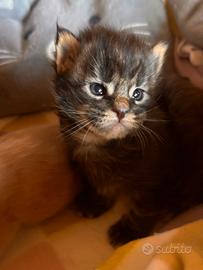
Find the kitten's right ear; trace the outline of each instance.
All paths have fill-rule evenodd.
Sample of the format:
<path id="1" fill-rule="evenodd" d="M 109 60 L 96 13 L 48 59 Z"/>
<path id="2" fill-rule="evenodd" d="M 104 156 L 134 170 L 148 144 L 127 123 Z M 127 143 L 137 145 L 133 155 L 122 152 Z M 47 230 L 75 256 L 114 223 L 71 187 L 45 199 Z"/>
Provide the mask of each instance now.
<path id="1" fill-rule="evenodd" d="M 57 33 L 55 43 L 55 64 L 57 73 L 61 74 L 71 69 L 72 65 L 73 65 L 75 60 L 78 55 L 80 48 L 80 43 L 78 39 L 68 30 L 64 28 L 62 28 L 57 25 Z"/>

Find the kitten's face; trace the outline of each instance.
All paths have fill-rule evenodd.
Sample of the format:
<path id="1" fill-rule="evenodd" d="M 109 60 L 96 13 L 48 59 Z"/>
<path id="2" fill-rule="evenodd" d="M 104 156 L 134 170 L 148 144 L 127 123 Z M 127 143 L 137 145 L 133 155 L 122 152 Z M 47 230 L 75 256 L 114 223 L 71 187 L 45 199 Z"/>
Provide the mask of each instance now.
<path id="1" fill-rule="evenodd" d="M 122 32 L 117 32 L 101 28 L 96 28 L 82 32 L 77 40 L 71 33 L 63 29 L 58 32 L 56 47 L 56 68 L 57 72 L 56 81 L 56 97 L 60 113 L 62 126 L 66 134 L 81 140 L 85 143 L 96 143 L 112 139 L 122 138 L 134 132 L 138 129 L 146 117 L 148 111 L 154 104 L 155 100 L 154 89 L 160 68 L 163 55 L 158 56 L 155 50 L 134 35 Z"/>

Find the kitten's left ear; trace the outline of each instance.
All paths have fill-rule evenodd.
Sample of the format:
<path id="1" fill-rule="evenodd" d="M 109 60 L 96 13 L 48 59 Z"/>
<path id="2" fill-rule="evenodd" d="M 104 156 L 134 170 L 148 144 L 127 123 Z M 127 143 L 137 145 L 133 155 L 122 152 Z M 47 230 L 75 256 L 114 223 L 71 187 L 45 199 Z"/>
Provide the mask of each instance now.
<path id="1" fill-rule="evenodd" d="M 63 73 L 67 71 L 71 68 L 75 61 L 78 55 L 80 48 L 80 43 L 78 39 L 68 30 L 64 28 L 62 28 L 57 25 L 57 33 L 55 43 L 55 59 L 56 69 L 57 73 Z"/>
<path id="2" fill-rule="evenodd" d="M 157 64 L 156 65 L 156 73 L 159 74 L 163 65 L 166 54 L 168 48 L 168 44 L 166 42 L 162 42 L 162 41 L 158 43 L 152 48 L 153 55 L 155 60 Z"/>

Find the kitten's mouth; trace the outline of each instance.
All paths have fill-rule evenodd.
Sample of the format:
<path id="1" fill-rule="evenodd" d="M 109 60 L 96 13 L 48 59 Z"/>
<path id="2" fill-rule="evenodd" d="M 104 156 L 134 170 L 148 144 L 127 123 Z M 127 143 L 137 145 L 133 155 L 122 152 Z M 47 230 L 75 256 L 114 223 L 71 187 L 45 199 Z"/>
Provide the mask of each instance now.
<path id="1" fill-rule="evenodd" d="M 129 134 L 129 132 L 132 127 L 129 127 L 124 124 L 124 123 L 117 121 L 116 123 L 112 124 L 112 123 L 107 126 L 100 128 L 93 126 L 85 128 L 84 130 L 76 135 L 77 138 L 81 141 L 82 141 L 83 146 L 85 144 L 89 145 L 96 144 L 102 144 L 109 140 L 116 139 L 121 139 L 125 137 Z"/>
<path id="2" fill-rule="evenodd" d="M 112 123 L 104 127 L 97 132 L 103 137 L 108 140 L 111 139 L 120 139 L 125 137 L 129 132 L 129 130 L 133 127 L 125 125 L 125 121 L 117 121 L 114 123 Z"/>
<path id="3" fill-rule="evenodd" d="M 84 143 L 89 144 L 100 144 L 104 143 L 109 140 L 116 139 L 121 139 L 125 137 L 129 134 L 131 130 L 136 128 L 137 125 L 135 120 L 133 116 L 130 118 L 125 118 L 119 121 L 119 119 L 115 118 L 103 119 L 103 122 L 99 122 L 94 124 L 95 125 L 91 124 L 87 126 L 77 135 L 78 139 L 82 140 L 84 145 Z"/>

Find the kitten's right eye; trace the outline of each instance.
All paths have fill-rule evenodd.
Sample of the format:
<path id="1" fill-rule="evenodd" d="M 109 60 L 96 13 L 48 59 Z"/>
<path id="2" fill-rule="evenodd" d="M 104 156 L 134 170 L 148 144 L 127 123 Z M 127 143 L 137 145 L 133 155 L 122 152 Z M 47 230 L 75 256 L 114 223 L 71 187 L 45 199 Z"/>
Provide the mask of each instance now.
<path id="1" fill-rule="evenodd" d="M 102 97 L 103 96 L 107 93 L 107 91 L 105 87 L 101 84 L 97 83 L 93 83 L 91 84 L 90 85 L 90 90 L 93 95 Z"/>

